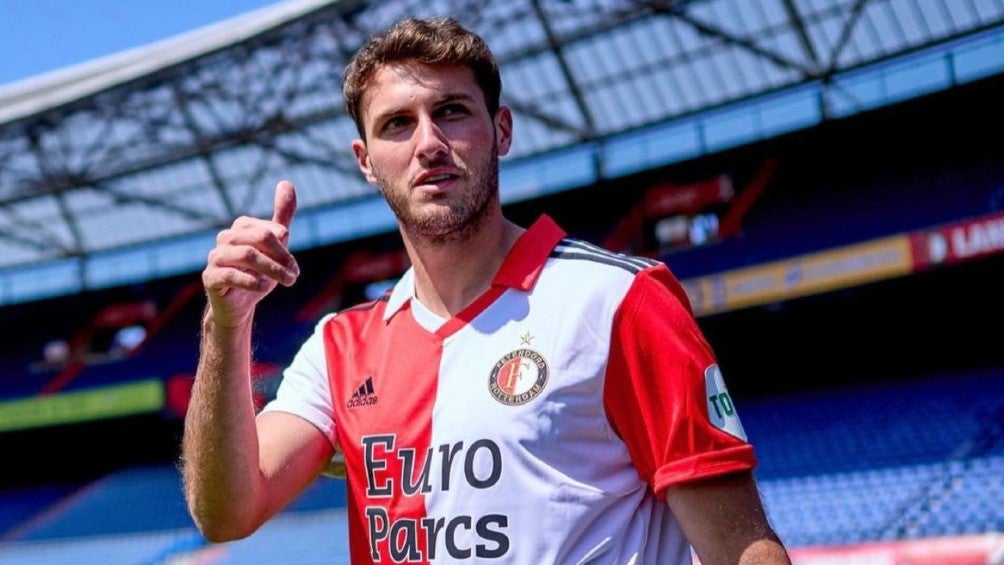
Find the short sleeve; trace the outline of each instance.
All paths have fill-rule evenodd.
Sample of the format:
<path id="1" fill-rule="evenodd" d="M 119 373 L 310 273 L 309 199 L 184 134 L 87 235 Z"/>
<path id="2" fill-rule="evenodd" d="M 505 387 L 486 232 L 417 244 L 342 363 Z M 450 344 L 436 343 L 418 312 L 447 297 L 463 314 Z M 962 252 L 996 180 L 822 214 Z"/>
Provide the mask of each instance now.
<path id="1" fill-rule="evenodd" d="M 610 423 L 626 444 L 635 467 L 661 499 L 669 486 L 756 467 L 754 449 L 748 442 L 717 365 L 714 353 L 699 329 L 682 286 L 663 264 L 639 272 L 614 315 L 604 390 L 604 403 Z"/>
<path id="2" fill-rule="evenodd" d="M 264 406 L 261 413 L 276 411 L 289 413 L 299 416 L 312 424 L 328 437 L 333 446 L 337 448 L 334 417 L 323 340 L 323 330 L 328 320 L 335 314 L 330 314 L 321 319 L 316 325 L 311 335 L 305 340 L 292 361 L 284 370 L 275 397 Z"/>

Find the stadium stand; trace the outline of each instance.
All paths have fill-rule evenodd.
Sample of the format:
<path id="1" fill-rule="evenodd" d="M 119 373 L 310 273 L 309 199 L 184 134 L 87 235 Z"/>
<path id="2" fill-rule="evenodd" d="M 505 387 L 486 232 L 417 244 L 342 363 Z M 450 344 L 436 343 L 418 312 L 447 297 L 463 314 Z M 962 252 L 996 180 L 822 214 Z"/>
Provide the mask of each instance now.
<path id="1" fill-rule="evenodd" d="M 973 135 L 999 116 L 1004 77 L 999 60 L 985 54 L 986 77 L 963 81 L 966 50 L 949 51 L 958 80 L 923 96 L 876 101 L 837 74 L 817 95 L 829 101 L 832 116 L 783 131 L 688 154 L 670 163 L 653 158 L 637 168 L 514 199 L 506 205 L 510 217 L 525 224 L 546 211 L 577 236 L 601 244 L 623 229 L 620 239 L 630 250 L 662 258 L 686 282 L 780 262 L 787 269 L 803 258 L 880 238 L 901 237 L 916 265 L 875 280 L 840 279 L 835 286 L 803 296 L 781 287 L 767 299 L 703 314 L 698 320 L 715 349 L 748 434 L 759 450 L 758 477 L 770 519 L 800 564 L 833 563 L 870 559 L 869 563 L 1004 563 L 1004 364 L 998 328 L 1004 312 L 1000 282 L 1004 267 L 1004 177 L 1000 140 Z M 186 514 L 177 469 L 181 424 L 197 358 L 199 320 L 204 306 L 195 268 L 2 305 L 4 348 L 0 357 L 0 414 L 20 415 L 31 425 L 0 427 L 0 452 L 7 454 L 0 486 L 0 564 L 346 563 L 345 488 L 340 480 L 321 478 L 265 528 L 243 541 L 214 545 L 202 540 Z M 303 273 L 295 288 L 280 289 L 261 306 L 256 331 L 256 390 L 260 403 L 274 392 L 281 369 L 321 315 L 357 301 L 405 268 L 394 232 L 362 229 L 347 240 L 304 246 L 296 251 Z M 662 247 L 653 232 L 659 217 L 631 218 L 634 213 L 677 208 L 646 208 L 646 197 L 670 185 L 674 194 L 714 179 L 727 179 L 733 193 L 714 204 L 720 221 L 732 210 L 730 228 L 691 248 Z M 140 319 L 146 333 L 139 346 L 109 356 L 108 334 L 95 340 L 93 330 L 106 308 L 151 302 L 156 316 Z M 954 255 L 951 231 L 942 259 L 915 247 L 955 225 L 981 227 L 982 250 L 970 257 Z M 1004 4 L 984 1 L 980 19 L 949 2 L 937 5 L 974 29 L 947 36 L 954 40 L 1004 23 Z M 553 151 L 568 134 L 536 131 L 548 122 L 525 103 L 516 118 L 529 129 L 529 153 Z M 728 1 L 681 2 L 661 18 L 717 16 L 738 25 L 721 11 Z M 671 63 L 685 66 L 711 48 L 739 49 L 734 35 L 708 28 L 721 44 L 696 43 Z M 150 404 L 115 403 L 114 387 L 153 382 Z M 58 418 L 57 401 L 115 408 L 63 421 Z M 802 9 L 821 27 L 847 7 L 836 1 Z M 325 18 L 296 18 L 274 29 L 311 36 Z M 768 26 L 748 28 L 754 53 L 775 39 Z M 873 64 L 866 44 L 856 42 L 848 72 Z M 841 114 L 835 93 L 858 98 L 863 111 Z M 874 26 L 879 2 L 863 1 L 858 15 Z M 274 136 L 296 126 L 275 118 L 261 135 Z M 248 52 L 268 53 L 278 36 L 262 36 Z M 1000 50 L 999 34 L 980 38 L 991 54 Z M 211 66 L 216 62 L 189 50 L 190 64 Z M 622 130 L 597 128 L 605 134 L 635 134 L 636 122 Z M 883 8 L 902 17 L 904 2 L 892 1 Z M 294 154 L 285 165 L 323 162 Z M 922 46 L 905 40 L 899 47 L 908 55 Z M 364 1 L 353 18 L 373 18 Z M 219 166 L 248 164 L 230 154 Z M 0 152 L 0 191 L 8 170 Z M 138 97 L 155 80 L 133 84 Z M 305 231 L 321 232 L 323 222 L 306 223 Z M 239 142 L 220 134 L 219 147 Z M 775 5 L 765 0 L 754 3 L 767 12 Z M 285 157 L 304 149 L 290 142 Z M 210 50 L 226 60 L 224 44 Z M 709 95 L 709 108 L 727 102 Z M 675 123 L 671 112 L 654 120 Z M 312 93 L 309 106 L 325 104 Z M 623 72 L 608 81 L 628 81 Z M 948 39 L 931 36 L 931 46 Z"/>
<path id="2" fill-rule="evenodd" d="M 981 507 L 972 500 L 971 485 L 981 480 L 982 497 L 996 498 L 1000 492 L 1001 457 L 992 453 L 1004 447 L 1001 407 L 1004 396 L 1004 367 L 970 374 L 958 373 L 911 379 L 908 385 L 900 381 L 851 386 L 823 392 L 805 392 L 783 398 L 748 402 L 741 407 L 748 434 L 762 446 L 759 474 L 765 499 L 778 530 L 792 546 L 830 545 L 996 531 L 1004 525 L 1004 519 L 994 501 Z M 986 471 L 995 467 L 996 479 Z M 970 510 L 952 512 L 964 506 Z"/>
<path id="3" fill-rule="evenodd" d="M 748 436 L 761 447 L 758 475 L 768 512 L 780 535 L 792 548 L 859 544 L 869 542 L 994 533 L 1004 527 L 1000 504 L 1004 496 L 1004 366 L 993 370 L 915 377 L 908 383 L 880 382 L 824 391 L 805 391 L 746 399 L 739 406 Z M 121 562 L 154 563 L 154 558 L 209 553 L 215 563 L 240 563 L 254 555 L 263 563 L 326 563 L 345 553 L 344 488 L 339 480 L 322 478 L 292 504 L 282 517 L 249 539 L 214 547 L 204 543 L 186 518 L 177 472 L 170 464 L 117 471 L 62 497 L 39 491 L 36 506 L 41 512 L 3 537 L 7 542 L 0 546 L 0 564 L 31 554 L 87 559 L 96 538 L 121 549 Z M 48 504 L 39 502 L 48 494 Z"/>

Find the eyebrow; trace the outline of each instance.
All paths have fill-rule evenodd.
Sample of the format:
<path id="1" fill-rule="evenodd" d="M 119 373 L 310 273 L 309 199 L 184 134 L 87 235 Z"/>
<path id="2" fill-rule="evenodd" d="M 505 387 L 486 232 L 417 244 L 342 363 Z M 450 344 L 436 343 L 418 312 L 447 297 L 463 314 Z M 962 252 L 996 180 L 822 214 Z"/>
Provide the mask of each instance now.
<path id="1" fill-rule="evenodd" d="M 464 93 L 456 93 L 452 94 L 448 94 L 436 102 L 435 106 L 440 106 L 448 103 L 460 101 L 470 102 L 474 102 L 474 98 L 468 94 Z"/>
<path id="2" fill-rule="evenodd" d="M 434 107 L 440 107 L 447 104 L 457 102 L 463 102 L 474 103 L 474 98 L 466 93 L 448 93 L 434 102 Z M 380 123 L 390 118 L 409 113 L 402 107 L 393 107 L 373 117 L 375 123 Z"/>

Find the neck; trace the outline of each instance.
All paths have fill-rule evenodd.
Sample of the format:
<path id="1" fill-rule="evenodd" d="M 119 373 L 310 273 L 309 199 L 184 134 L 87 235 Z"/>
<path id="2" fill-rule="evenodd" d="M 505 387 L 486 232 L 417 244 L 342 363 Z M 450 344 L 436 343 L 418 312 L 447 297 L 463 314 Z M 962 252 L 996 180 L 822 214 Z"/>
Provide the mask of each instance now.
<path id="1" fill-rule="evenodd" d="M 482 224 L 467 237 L 459 240 L 433 241 L 402 231 L 403 240 L 414 270 L 416 296 L 426 308 L 446 319 L 458 313 L 487 290 L 512 246 L 524 230 L 503 217 L 500 210 L 494 214 L 489 214 L 482 219 Z"/>

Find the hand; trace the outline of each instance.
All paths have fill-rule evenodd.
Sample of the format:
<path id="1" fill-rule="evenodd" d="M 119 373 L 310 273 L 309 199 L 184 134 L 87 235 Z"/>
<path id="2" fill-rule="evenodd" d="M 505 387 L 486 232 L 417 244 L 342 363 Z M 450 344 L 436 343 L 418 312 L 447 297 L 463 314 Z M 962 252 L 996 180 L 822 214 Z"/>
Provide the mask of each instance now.
<path id="1" fill-rule="evenodd" d="M 202 280 L 208 296 L 211 316 L 216 323 L 231 327 L 249 321 L 257 303 L 278 285 L 291 286 L 299 275 L 299 268 L 288 248 L 289 228 L 296 211 L 296 199 L 295 188 L 288 180 L 278 182 L 275 190 L 273 218 L 269 220 L 244 216 L 237 218 L 230 227 L 218 233 L 216 245 L 209 253 L 207 265 L 202 274 Z"/>

